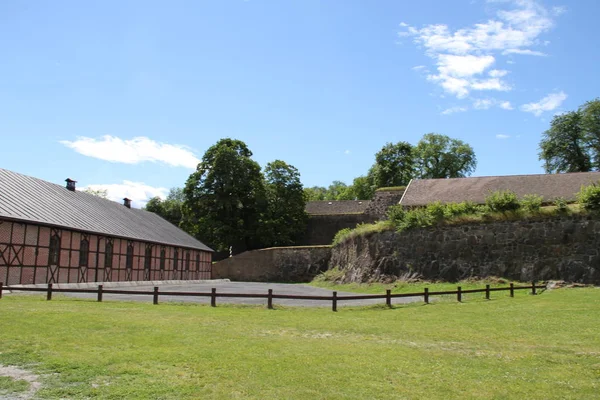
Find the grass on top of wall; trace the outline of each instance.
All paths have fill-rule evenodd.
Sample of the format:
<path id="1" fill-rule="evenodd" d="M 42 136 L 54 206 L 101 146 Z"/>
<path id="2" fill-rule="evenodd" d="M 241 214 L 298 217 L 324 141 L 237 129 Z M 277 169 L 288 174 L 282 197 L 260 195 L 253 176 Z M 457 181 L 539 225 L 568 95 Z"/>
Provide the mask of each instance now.
<path id="1" fill-rule="evenodd" d="M 382 306 L 340 308 L 336 314 L 328 308 L 283 308 L 245 307 L 168 304 L 157 305 L 107 301 L 102 303 L 58 297 L 49 302 L 39 295 L 9 295 L 0 300 L 0 313 L 2 317 L 0 364 L 15 365 L 39 375 L 42 386 L 35 396 L 42 399 L 262 399 L 396 399 L 401 398 L 468 399 L 588 399 L 597 397 L 600 374 L 600 290 L 591 288 L 551 290 L 534 297 L 520 290 L 513 299 L 504 292 L 494 292 L 490 301 L 483 300 L 482 295 L 466 295 L 464 303 L 448 302 L 419 303 L 388 309 Z"/>
<path id="2" fill-rule="evenodd" d="M 333 244 L 334 246 L 356 237 L 386 231 L 402 231 L 410 229 L 423 228 L 435 226 L 456 225 L 488 223 L 506 221 L 531 220 L 542 220 L 559 216 L 588 214 L 589 212 L 578 204 L 567 204 L 563 209 L 554 205 L 541 207 L 536 210 L 529 210 L 522 208 L 513 211 L 497 212 L 490 211 L 481 206 L 472 213 L 467 213 L 455 215 L 436 217 L 431 216 L 427 208 L 423 208 L 404 211 L 397 210 L 404 214 L 402 219 L 394 217 L 395 206 L 390 209 L 389 214 L 390 220 L 380 221 L 370 224 L 366 223 L 357 225 L 354 229 L 347 228 L 339 231 L 334 237 Z M 408 220 L 404 215 L 415 217 Z"/>
<path id="3" fill-rule="evenodd" d="M 392 187 L 382 187 L 378 188 L 375 190 L 376 192 L 389 191 L 401 191 L 406 189 L 406 186 L 394 186 Z"/>

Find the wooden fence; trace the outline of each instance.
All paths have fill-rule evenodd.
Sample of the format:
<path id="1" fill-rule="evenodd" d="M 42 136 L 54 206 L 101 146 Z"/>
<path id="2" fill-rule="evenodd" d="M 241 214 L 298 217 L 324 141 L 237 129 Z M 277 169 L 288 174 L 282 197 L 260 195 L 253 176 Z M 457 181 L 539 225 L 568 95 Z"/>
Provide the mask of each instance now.
<path id="1" fill-rule="evenodd" d="M 464 290 L 459 286 L 454 291 L 430 291 L 425 287 L 423 292 L 394 294 L 388 289 L 385 294 L 371 294 L 338 296 L 335 290 L 331 296 L 318 296 L 275 294 L 270 288 L 266 294 L 254 293 L 218 293 L 215 287 L 209 292 L 187 292 L 159 291 L 159 287 L 154 287 L 152 291 L 119 290 L 111 289 L 104 289 L 102 284 L 96 289 L 86 289 L 54 288 L 52 283 L 48 284 L 47 288 L 29 288 L 9 286 L 4 286 L 0 281 L 0 300 L 3 290 L 18 291 L 45 292 L 47 300 L 51 300 L 53 293 L 80 293 L 97 294 L 97 301 L 102 302 L 104 295 L 109 294 L 152 296 L 155 306 L 159 301 L 159 296 L 204 297 L 210 297 L 211 306 L 216 307 L 216 299 L 220 297 L 237 298 L 252 298 L 267 299 L 267 307 L 273 310 L 273 299 L 288 299 L 326 301 L 332 302 L 332 311 L 337 311 L 337 302 L 344 301 L 375 299 L 385 299 L 386 305 L 391 308 L 393 298 L 417 297 L 423 297 L 423 301 L 428 304 L 431 296 L 448 295 L 457 295 L 457 302 L 462 302 L 463 294 L 484 293 L 487 300 L 491 299 L 491 292 L 510 291 L 510 297 L 514 297 L 515 290 L 531 290 L 531 295 L 537 295 L 537 289 L 545 289 L 547 285 L 538 285 L 534 282 L 525 286 L 515 286 L 512 282 L 509 287 L 492 288 L 487 284 L 485 288 Z"/>

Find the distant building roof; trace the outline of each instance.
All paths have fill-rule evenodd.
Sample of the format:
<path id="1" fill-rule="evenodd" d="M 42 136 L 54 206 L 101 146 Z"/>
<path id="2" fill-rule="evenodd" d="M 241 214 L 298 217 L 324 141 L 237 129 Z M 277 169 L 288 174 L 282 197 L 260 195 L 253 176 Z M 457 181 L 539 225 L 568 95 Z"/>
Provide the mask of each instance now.
<path id="1" fill-rule="evenodd" d="M 311 201 L 307 202 L 305 210 L 310 215 L 320 215 L 343 214 L 350 214 L 363 213 L 371 201 L 369 200 L 343 200 L 341 201 Z"/>
<path id="2" fill-rule="evenodd" d="M 80 191 L 71 191 L 62 186 L 0 168 L 0 218 L 31 222 L 105 235 L 202 250 L 213 251 L 209 247 L 154 213 L 138 209 L 130 208 L 118 203 Z"/>
<path id="3" fill-rule="evenodd" d="M 492 192 L 502 190 L 510 190 L 516 193 L 519 198 L 528 194 L 534 194 L 542 196 L 548 202 L 560 197 L 570 201 L 575 200 L 575 196 L 582 186 L 600 181 L 600 172 L 586 172 L 580 173 L 546 174 L 480 177 L 414 180 L 410 182 L 401 201 L 403 206 L 422 206 L 437 201 L 444 203 L 470 201 L 479 204 L 485 203 L 485 198 Z"/>

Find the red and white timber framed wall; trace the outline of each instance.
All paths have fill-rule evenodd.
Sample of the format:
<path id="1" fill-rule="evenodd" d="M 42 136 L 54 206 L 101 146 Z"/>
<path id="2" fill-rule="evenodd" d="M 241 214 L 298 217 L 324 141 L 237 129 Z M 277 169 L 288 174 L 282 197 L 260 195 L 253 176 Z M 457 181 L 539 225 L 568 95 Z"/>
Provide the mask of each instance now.
<path id="1" fill-rule="evenodd" d="M 72 230 L 73 229 L 46 226 L 34 223 L 0 219 L 0 281 L 7 285 L 43 283 L 69 283 L 92 282 L 205 279 L 211 279 L 212 257 L 211 252 L 168 244 L 154 243 L 137 240 Z"/>

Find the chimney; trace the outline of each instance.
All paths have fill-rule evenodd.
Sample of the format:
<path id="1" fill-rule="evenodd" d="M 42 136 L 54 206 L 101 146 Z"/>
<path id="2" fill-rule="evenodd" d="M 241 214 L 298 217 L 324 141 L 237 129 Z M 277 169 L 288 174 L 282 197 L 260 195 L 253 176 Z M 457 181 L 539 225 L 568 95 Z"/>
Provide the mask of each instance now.
<path id="1" fill-rule="evenodd" d="M 71 191 L 75 191 L 76 189 L 76 181 L 69 178 L 68 178 L 64 181 L 66 181 L 66 188 Z"/>
<path id="2" fill-rule="evenodd" d="M 131 208 L 131 202 L 132 200 L 128 198 L 124 198 L 123 201 L 123 205 L 128 208 Z"/>

